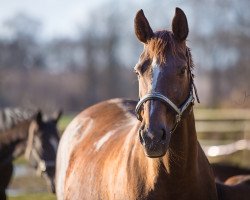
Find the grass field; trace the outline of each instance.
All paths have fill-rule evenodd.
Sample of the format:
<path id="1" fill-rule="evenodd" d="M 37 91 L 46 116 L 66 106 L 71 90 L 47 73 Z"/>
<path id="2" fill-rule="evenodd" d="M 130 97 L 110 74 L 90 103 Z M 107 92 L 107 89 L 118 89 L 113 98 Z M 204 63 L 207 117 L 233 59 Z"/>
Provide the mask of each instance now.
<path id="1" fill-rule="evenodd" d="M 75 116 L 74 114 L 70 114 L 68 115 L 63 115 L 63 116 L 60 120 L 58 126 L 58 128 L 60 131 L 62 133 L 70 122 Z"/>
<path id="2" fill-rule="evenodd" d="M 27 194 L 29 195 L 25 195 L 14 197 L 10 197 L 9 200 L 56 200 L 56 199 L 55 195 L 49 194 Z"/>

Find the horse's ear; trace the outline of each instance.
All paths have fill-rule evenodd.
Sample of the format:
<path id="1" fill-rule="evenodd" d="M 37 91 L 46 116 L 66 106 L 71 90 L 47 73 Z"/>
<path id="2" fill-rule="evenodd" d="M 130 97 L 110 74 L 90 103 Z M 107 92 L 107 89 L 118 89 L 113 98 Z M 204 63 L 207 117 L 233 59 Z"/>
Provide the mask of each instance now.
<path id="1" fill-rule="evenodd" d="M 64 110 L 60 109 L 54 113 L 53 116 L 55 120 L 56 124 L 58 122 L 61 117 L 63 113 L 63 111 Z"/>
<path id="2" fill-rule="evenodd" d="M 174 36 L 178 41 L 182 41 L 186 40 L 189 31 L 187 19 L 185 14 L 180 8 L 176 8 L 175 15 L 172 22 L 172 30 L 174 34 Z"/>
<path id="3" fill-rule="evenodd" d="M 40 125 L 41 125 L 43 121 L 42 120 L 42 111 L 40 110 L 39 109 L 34 118 L 37 124 Z"/>
<path id="4" fill-rule="evenodd" d="M 143 10 L 139 10 L 136 15 L 134 21 L 134 23 L 135 33 L 137 37 L 141 42 L 146 43 L 152 38 L 154 34 L 150 26 L 148 21 L 145 16 Z"/>

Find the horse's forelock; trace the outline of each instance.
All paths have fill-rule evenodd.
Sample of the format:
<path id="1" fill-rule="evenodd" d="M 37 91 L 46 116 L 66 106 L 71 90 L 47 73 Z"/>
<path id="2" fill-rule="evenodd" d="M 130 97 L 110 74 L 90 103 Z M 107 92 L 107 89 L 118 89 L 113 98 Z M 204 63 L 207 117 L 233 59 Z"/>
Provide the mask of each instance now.
<path id="1" fill-rule="evenodd" d="M 169 52 L 175 56 L 179 55 L 177 54 L 181 54 L 185 55 L 187 50 L 187 47 L 183 43 L 181 44 L 174 39 L 174 36 L 172 32 L 165 30 L 161 30 L 163 31 L 158 31 L 154 33 L 154 37 L 148 42 L 148 46 L 150 57 L 152 57 L 156 56 L 159 58 L 160 62 L 166 62 L 168 53 Z M 188 47 L 188 51 L 190 52 L 190 56 L 191 54 L 190 50 Z M 191 56 L 190 59 L 192 59 Z"/>

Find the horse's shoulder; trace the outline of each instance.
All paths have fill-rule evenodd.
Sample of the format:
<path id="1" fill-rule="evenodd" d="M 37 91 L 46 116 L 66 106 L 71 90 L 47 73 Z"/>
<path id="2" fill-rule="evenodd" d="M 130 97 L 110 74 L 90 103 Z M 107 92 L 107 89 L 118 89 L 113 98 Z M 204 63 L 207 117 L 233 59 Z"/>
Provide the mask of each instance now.
<path id="1" fill-rule="evenodd" d="M 75 117 L 66 128 L 60 141 L 57 158 L 57 163 L 59 163 L 57 169 L 57 192 L 60 194 L 57 196 L 63 196 L 64 183 L 66 183 L 69 178 L 67 177 L 66 172 L 70 173 L 71 169 L 75 162 L 73 158 L 83 158 L 87 159 L 90 157 L 83 156 L 87 151 L 88 155 L 92 148 L 95 153 L 99 151 L 106 143 L 114 141 L 110 136 L 118 135 L 122 138 L 126 134 L 114 134 L 117 132 L 124 132 L 124 129 L 135 124 L 136 119 L 134 115 L 134 110 L 136 103 L 135 101 L 123 99 L 113 99 L 104 101 L 94 105 L 84 110 Z M 120 139 L 120 143 L 116 140 L 117 144 L 123 143 Z M 80 153 L 81 153 L 81 156 L 74 156 Z M 79 148 L 80 146 L 85 148 Z"/>
<path id="2" fill-rule="evenodd" d="M 68 144 L 70 140 L 71 141 L 79 142 L 80 138 L 82 140 L 87 133 L 94 128 L 99 127 L 103 124 L 112 126 L 112 124 L 121 122 L 124 124 L 132 122 L 134 122 L 135 118 L 134 110 L 135 108 L 136 102 L 132 100 L 122 99 L 113 99 L 101 102 L 90 107 L 84 110 L 75 117 L 70 123 L 65 130 L 61 139 L 62 141 L 65 140 Z"/>
<path id="3" fill-rule="evenodd" d="M 134 110 L 136 105 L 136 101 L 126 99 L 116 98 L 117 99 L 112 99 L 104 101 L 101 102 L 92 106 L 91 106 L 80 113 L 79 116 L 88 115 L 95 116 L 98 114 L 109 114 L 118 114 L 126 112 L 128 112 L 132 114 L 134 114 Z"/>
<path id="4" fill-rule="evenodd" d="M 135 101 L 123 99 L 113 99 L 104 101 L 94 105 L 84 110 L 73 119 L 67 127 L 63 134 L 60 142 L 64 149 L 69 149 L 69 146 L 73 147 L 81 141 L 85 142 L 84 139 L 90 135 L 95 135 L 95 137 L 92 137 L 93 143 L 100 137 L 104 136 L 111 132 L 115 132 L 119 126 L 120 133 L 124 126 L 124 130 L 128 126 L 133 126 L 137 120 L 135 117 L 134 110 L 136 103 Z"/>
<path id="5" fill-rule="evenodd" d="M 77 127 L 84 126 L 87 124 L 94 122 L 97 126 L 97 124 L 101 125 L 102 123 L 109 122 L 117 122 L 121 121 L 125 122 L 124 119 L 135 119 L 135 114 L 134 109 L 135 111 L 136 102 L 132 100 L 123 99 L 115 98 L 117 99 L 112 99 L 104 101 L 101 102 L 87 108 L 78 114 L 72 121 L 69 125 L 70 129 Z"/>

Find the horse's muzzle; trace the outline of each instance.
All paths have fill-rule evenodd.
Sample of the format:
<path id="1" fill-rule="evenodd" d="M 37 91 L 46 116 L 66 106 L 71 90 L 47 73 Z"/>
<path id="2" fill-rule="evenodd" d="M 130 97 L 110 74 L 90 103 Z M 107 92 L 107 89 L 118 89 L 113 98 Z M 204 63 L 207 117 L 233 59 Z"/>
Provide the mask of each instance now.
<path id="1" fill-rule="evenodd" d="M 48 189 L 50 192 L 55 194 L 55 183 L 54 179 L 48 179 L 47 181 L 47 185 Z"/>
<path id="2" fill-rule="evenodd" d="M 49 191 L 50 192 L 55 193 L 55 183 L 54 172 L 52 175 L 49 173 L 43 173 L 43 178 L 45 179 L 47 186 L 47 187 Z"/>
<path id="3" fill-rule="evenodd" d="M 139 133 L 140 141 L 143 146 L 145 154 L 149 157 L 152 158 L 156 158 L 161 157 L 165 155 L 168 149 L 169 145 L 170 137 L 170 133 L 167 133 L 165 129 L 162 129 L 158 131 L 152 131 L 148 129 L 143 130 L 141 129 L 140 128 Z"/>

